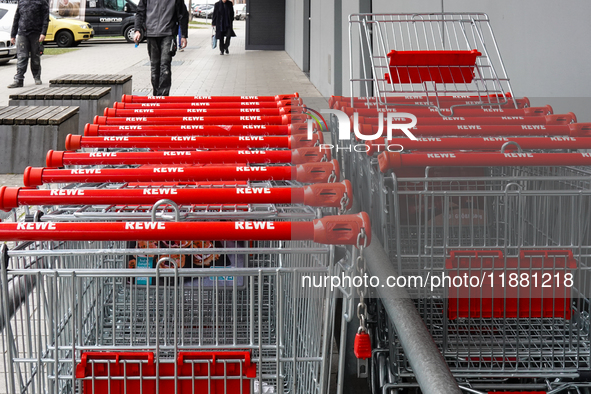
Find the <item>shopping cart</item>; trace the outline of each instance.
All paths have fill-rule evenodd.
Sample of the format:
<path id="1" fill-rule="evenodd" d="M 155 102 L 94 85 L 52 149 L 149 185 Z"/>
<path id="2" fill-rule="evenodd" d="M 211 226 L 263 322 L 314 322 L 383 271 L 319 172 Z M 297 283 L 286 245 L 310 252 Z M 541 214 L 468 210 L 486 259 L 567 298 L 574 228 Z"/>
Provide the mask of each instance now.
<path id="1" fill-rule="evenodd" d="M 450 173 L 436 167 L 428 169 L 422 177 L 400 177 L 394 172 L 382 184 L 385 188 L 388 234 L 386 247 L 400 274 L 424 279 L 448 275 L 452 278 L 463 275 L 485 277 L 531 279 L 532 286 L 514 286 L 496 281 L 481 288 L 457 289 L 451 286 L 446 294 L 443 286 L 435 289 L 416 287 L 409 288 L 426 323 L 456 377 L 467 381 L 469 385 L 491 391 L 506 382 L 512 388 L 566 390 L 590 370 L 591 351 L 589 336 L 588 250 L 591 238 L 587 221 L 590 205 L 590 174 L 575 157 L 586 159 L 586 154 L 569 153 L 572 166 L 546 166 L 556 153 L 547 154 L 543 162 L 529 164 L 527 159 L 545 154 L 525 153 L 523 158 L 507 158 L 507 167 L 500 161 L 487 161 L 487 154 L 473 154 L 472 164 L 464 162 L 463 166 L 486 166 L 473 168 L 474 174 Z M 401 351 L 393 344 L 390 362 L 399 377 L 412 377 Z M 532 284 L 536 277 L 554 278 L 545 286 Z M 568 287 L 563 284 L 565 276 L 572 279 Z M 518 385 L 509 377 L 522 378 Z M 486 379 L 497 379 L 494 385 Z"/>
<path id="2" fill-rule="evenodd" d="M 369 240 L 371 234 L 366 214 L 325 218 L 307 222 L 244 221 L 240 222 L 205 222 L 4 223 L 0 224 L 0 239 L 8 241 L 25 241 L 10 250 L 2 246 L 2 282 L 4 317 L 7 322 L 4 346 L 6 350 L 7 385 L 9 392 L 97 393 L 102 392 L 212 392 L 328 392 L 336 291 L 328 287 L 302 286 L 305 280 L 338 273 L 340 265 L 335 259 L 335 247 L 329 244 L 357 244 L 361 232 Z M 180 268 L 175 258 L 161 258 L 153 269 L 127 269 L 129 257 L 169 256 L 172 250 L 156 246 L 130 249 L 127 242 L 140 239 L 151 241 L 197 239 L 213 239 L 223 243 L 220 247 L 199 248 L 182 245 L 173 253 L 194 256 L 216 256 L 211 268 Z M 26 287 L 29 293 L 12 318 L 8 315 L 9 290 L 15 286 Z M 247 248 L 241 240 L 250 241 Z"/>
<path id="3" fill-rule="evenodd" d="M 364 162 L 378 193 L 367 197 L 372 214 L 375 236 L 382 240 L 400 275 L 420 282 L 449 275 L 451 281 L 466 276 L 492 280 L 482 288 L 458 289 L 440 280 L 434 291 L 427 285 L 408 284 L 410 294 L 455 377 L 474 393 L 491 392 L 500 389 L 525 390 L 548 390 L 552 392 L 580 392 L 590 385 L 584 382 L 591 357 L 588 332 L 589 299 L 587 282 L 589 230 L 586 218 L 589 213 L 589 153 L 569 153 L 585 147 L 587 138 L 559 137 L 480 138 L 481 142 L 472 146 L 477 138 L 456 137 L 407 142 L 409 153 L 385 152 Z M 375 337 L 378 349 L 374 353 L 374 385 L 381 390 L 402 387 L 413 379 L 413 374 L 391 327 L 385 329 L 376 323 Z M 508 278 L 533 280 L 546 277 L 546 285 L 509 286 Z M 563 286 L 565 278 L 573 279 L 569 287 Z M 520 142 L 529 150 L 523 152 Z M 492 153 L 500 148 L 505 153 Z M 468 154 L 463 149 L 478 151 Z"/>
<path id="4" fill-rule="evenodd" d="M 515 99 L 487 15 L 478 13 L 432 13 L 428 14 L 352 14 L 349 18 L 349 47 L 350 97 L 333 97 L 330 104 L 337 109 L 341 109 L 341 102 L 347 102 L 351 110 L 370 110 L 409 112 L 417 116 L 424 114 L 432 115 L 432 119 L 419 121 L 419 127 L 430 121 L 444 124 L 463 118 L 458 113 L 465 111 L 473 116 L 480 111 L 491 115 L 504 111 L 510 112 L 529 105 L 528 99 Z M 332 141 L 339 142 L 332 154 L 341 164 L 346 178 L 352 180 L 355 185 L 357 179 L 366 179 L 368 174 L 358 172 L 360 167 L 351 156 L 359 156 L 352 141 L 341 141 L 333 134 Z M 333 123 L 331 130 L 336 130 Z M 484 122 L 471 124 L 488 124 Z"/>

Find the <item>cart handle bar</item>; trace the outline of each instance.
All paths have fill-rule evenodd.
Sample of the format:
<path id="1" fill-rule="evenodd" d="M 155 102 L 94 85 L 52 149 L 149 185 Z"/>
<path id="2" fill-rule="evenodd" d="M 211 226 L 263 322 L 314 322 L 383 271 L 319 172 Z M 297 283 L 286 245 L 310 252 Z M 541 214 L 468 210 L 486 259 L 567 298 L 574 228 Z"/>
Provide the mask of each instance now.
<path id="1" fill-rule="evenodd" d="M 293 94 L 270 96 L 145 96 L 123 95 L 121 101 L 126 103 L 157 102 L 224 102 L 247 101 L 281 101 L 295 99 L 299 99 L 299 95 L 297 92 Z"/>
<path id="2" fill-rule="evenodd" d="M 327 161 L 331 159 L 331 150 L 327 148 L 314 147 L 291 150 L 237 150 L 191 151 L 137 152 L 80 152 L 48 151 L 46 158 L 46 166 L 52 168 L 59 168 L 69 165 L 124 165 L 157 164 L 165 165 L 176 164 L 218 164 L 257 163 L 261 164 L 282 163 L 301 164 L 315 162 Z"/>
<path id="3" fill-rule="evenodd" d="M 198 114 L 194 114 L 190 116 L 144 116 L 141 114 L 137 113 L 126 117 L 117 117 L 95 116 L 93 123 L 100 125 L 287 125 L 295 123 L 303 123 L 307 121 L 308 116 L 303 114 L 270 116 L 265 116 L 254 114 L 245 114 L 241 116 L 203 116 Z"/>
<path id="4" fill-rule="evenodd" d="M 162 116 L 166 117 L 181 116 L 223 117 L 224 116 L 281 116 L 291 114 L 300 114 L 304 111 L 299 107 L 263 108 L 228 108 L 224 109 L 214 108 L 179 108 L 175 106 L 175 108 L 140 108 L 132 109 L 110 108 L 105 108 L 103 115 L 107 117 L 132 117 L 136 116 L 149 117 L 157 117 Z"/>
<path id="5" fill-rule="evenodd" d="M 146 103 L 126 103 L 116 102 L 113 106 L 114 109 L 154 109 L 158 110 L 163 109 L 185 109 L 196 108 L 210 110 L 229 110 L 252 109 L 266 109 L 275 110 L 277 115 L 281 109 L 288 113 L 294 112 L 299 113 L 304 112 L 304 107 L 298 104 L 294 105 L 289 101 L 280 101 L 278 102 L 224 102 L 220 103 L 204 102 L 158 103 L 160 102 Z"/>
<path id="6" fill-rule="evenodd" d="M 381 171 L 384 172 L 405 167 L 451 167 L 466 166 L 470 167 L 493 166 L 591 166 L 591 153 L 521 153 L 517 152 L 495 153 L 482 152 L 476 153 L 444 152 L 446 153 L 414 153 L 402 154 L 395 152 L 384 152 L 378 155 L 378 160 Z"/>
<path id="7" fill-rule="evenodd" d="M 575 113 L 571 113 L 565 114 L 558 114 L 542 116 L 491 116 L 485 117 L 481 116 L 469 117 L 458 116 L 450 117 L 418 117 L 417 122 L 417 127 L 439 125 L 565 125 L 577 122 Z M 361 128 L 363 124 L 370 125 L 379 125 L 379 117 L 369 117 L 359 116 L 359 125 Z M 404 122 L 408 123 L 410 119 L 404 118 L 392 118 L 397 122 Z M 351 116 L 351 131 L 353 131 L 354 120 Z M 386 116 L 384 116 L 384 125 L 386 122 Z M 386 125 L 383 129 L 386 130 Z"/>
<path id="8" fill-rule="evenodd" d="M 204 137 L 187 135 L 162 137 L 156 136 L 113 136 L 91 137 L 70 134 L 66 135 L 65 146 L 66 150 L 77 150 L 83 148 L 147 148 L 159 150 L 172 149 L 231 149 L 272 148 L 294 149 L 312 147 L 318 144 L 323 144 L 324 140 L 321 132 L 315 132 L 309 139 L 307 133 L 289 136 L 262 136 Z"/>
<path id="9" fill-rule="evenodd" d="M 449 96 L 444 96 L 436 98 L 430 97 L 430 101 L 423 101 L 427 98 L 423 96 L 405 96 L 409 99 L 401 100 L 392 100 L 388 99 L 385 104 L 376 100 L 362 101 L 357 101 L 351 106 L 351 101 L 334 101 L 330 104 L 332 109 L 349 108 L 374 108 L 378 107 L 385 108 L 400 106 L 426 106 L 434 106 L 437 104 L 444 107 L 459 105 L 481 106 L 485 108 L 525 108 L 530 107 L 530 100 L 526 97 L 514 100 L 510 98 L 505 102 L 486 101 L 482 99 L 456 98 Z"/>
<path id="10" fill-rule="evenodd" d="M 544 116 L 553 114 L 553 108 L 548 105 L 543 107 L 515 108 L 483 108 L 461 107 L 456 107 L 452 110 L 447 108 L 439 108 L 442 114 L 449 117 L 498 117 L 521 116 Z M 403 108 L 401 112 L 394 108 L 359 108 L 341 107 L 340 110 L 350 116 L 356 113 L 360 116 L 376 117 L 381 113 L 389 113 L 404 112 L 411 113 L 417 117 L 442 117 L 436 108 L 424 107 Z"/>
<path id="11" fill-rule="evenodd" d="M 383 101 L 385 100 L 387 104 L 394 103 L 401 103 L 409 101 L 423 100 L 428 98 L 434 100 L 434 96 L 427 96 L 419 94 L 415 95 L 396 96 L 382 97 L 358 97 L 336 96 L 331 96 L 328 101 L 330 108 L 335 109 L 341 107 L 336 105 L 340 102 L 350 104 L 352 98 L 353 100 L 354 104 L 360 104 L 373 103 L 378 100 Z M 472 101 L 481 100 L 484 98 L 494 98 L 512 101 L 512 97 L 510 93 L 506 93 L 505 95 L 500 94 L 480 95 L 463 95 L 439 96 L 436 98 L 440 101 L 463 101 L 468 100 Z M 523 99 L 529 101 L 525 96 Z"/>
<path id="12" fill-rule="evenodd" d="M 240 181 L 293 180 L 305 183 L 323 183 L 339 181 L 340 168 L 336 159 L 328 162 L 314 163 L 307 163 L 294 166 L 246 166 L 242 165 L 226 166 L 185 166 L 181 165 L 173 166 L 144 166 L 137 168 L 109 169 L 94 168 L 90 169 L 51 169 L 40 167 L 27 167 L 24 172 L 24 186 L 37 186 L 47 183 L 97 183 L 113 182 L 117 183 L 140 182 L 180 182 L 233 180 Z"/>
<path id="13" fill-rule="evenodd" d="M 488 141 L 492 137 L 496 137 L 504 139 L 508 137 L 523 136 L 532 136 L 536 137 L 549 136 L 591 137 L 591 123 L 574 123 L 570 124 L 557 124 L 545 125 L 541 124 L 527 125 L 480 125 L 476 124 L 470 125 L 462 125 L 418 126 L 412 129 L 412 133 L 416 136 L 434 137 L 486 137 Z M 375 135 L 378 131 L 377 126 L 364 124 L 359 127 L 360 134 L 365 135 Z M 412 141 L 423 146 L 422 142 L 438 142 L 440 138 Z M 406 137 L 401 130 L 394 130 L 393 137 L 401 136 Z M 568 141 L 568 137 L 562 139 Z M 359 135 L 355 137 L 359 140 Z"/>
<path id="14" fill-rule="evenodd" d="M 174 136 L 189 135 L 212 136 L 270 135 L 294 135 L 307 133 L 307 123 L 295 123 L 287 125 L 197 125 L 135 125 L 131 124 L 123 125 L 108 125 L 86 124 L 84 131 L 84 136 L 116 136 L 120 135 L 155 136 Z M 317 125 L 315 122 L 312 126 L 316 131 Z"/>
<path id="15" fill-rule="evenodd" d="M 371 240 L 371 227 L 369 217 L 365 212 L 352 215 L 329 216 L 311 221 L 290 222 L 276 221 L 174 222 L 70 222 L 63 223 L 42 222 L 0 223 L 0 240 L 5 241 L 127 241 L 144 240 L 148 241 L 173 240 L 194 240 L 204 239 L 220 241 L 258 241 L 275 240 L 279 241 L 300 240 L 311 240 L 321 244 L 338 245 L 357 245 L 359 233 L 364 230 L 368 246 Z"/>
<path id="16" fill-rule="evenodd" d="M 367 154 L 371 156 L 376 153 L 384 151 L 397 151 L 401 150 L 410 151 L 439 151 L 462 150 L 474 150 L 478 151 L 489 150 L 499 150 L 506 144 L 512 142 L 517 144 L 523 149 L 591 149 L 591 137 L 584 137 L 578 138 L 566 136 L 542 137 L 508 137 L 494 136 L 492 137 L 462 137 L 440 138 L 436 137 L 428 138 L 421 138 L 414 140 L 399 138 L 389 139 L 391 140 L 383 139 L 365 142 Z M 511 150 L 516 149 L 508 145 L 507 149 Z"/>
<path id="17" fill-rule="evenodd" d="M 150 205 L 154 204 L 164 197 L 180 205 L 205 204 L 303 204 L 315 207 L 330 207 L 341 208 L 344 202 L 344 209 L 350 209 L 354 197 L 350 181 L 346 180 L 341 182 L 313 184 L 301 187 L 251 187 L 205 188 L 162 187 L 110 189 L 35 189 L 19 187 L 0 187 L 0 210 L 8 211 L 19 206 L 76 205 Z"/>

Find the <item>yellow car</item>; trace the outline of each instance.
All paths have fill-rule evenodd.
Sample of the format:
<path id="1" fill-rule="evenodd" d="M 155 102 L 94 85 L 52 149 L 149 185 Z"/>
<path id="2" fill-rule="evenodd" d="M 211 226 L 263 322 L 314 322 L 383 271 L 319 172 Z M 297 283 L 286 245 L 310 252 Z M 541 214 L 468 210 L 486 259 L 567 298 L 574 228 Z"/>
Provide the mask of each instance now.
<path id="1" fill-rule="evenodd" d="M 64 18 L 58 15 L 52 13 L 50 15 L 50 19 L 45 40 L 44 42 L 51 42 L 55 41 L 59 47 L 67 47 L 76 46 L 81 42 L 89 39 L 94 36 L 94 31 L 91 25 L 84 21 L 73 19 Z"/>

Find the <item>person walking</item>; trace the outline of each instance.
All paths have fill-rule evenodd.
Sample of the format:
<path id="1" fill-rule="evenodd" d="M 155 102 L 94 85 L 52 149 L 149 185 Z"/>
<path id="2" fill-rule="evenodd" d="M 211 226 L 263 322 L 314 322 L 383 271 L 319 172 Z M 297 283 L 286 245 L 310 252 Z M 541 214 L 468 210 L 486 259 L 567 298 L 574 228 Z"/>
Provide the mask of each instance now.
<path id="1" fill-rule="evenodd" d="M 219 39 L 220 43 L 219 47 L 220 49 L 220 55 L 229 54 L 229 48 L 231 37 L 235 37 L 236 35 L 233 29 L 234 11 L 232 0 L 220 0 L 214 5 L 214 9 L 212 19 L 212 23 L 216 28 L 216 39 Z"/>
<path id="2" fill-rule="evenodd" d="M 151 80 L 154 96 L 169 96 L 172 80 L 171 64 L 177 48 L 176 35 L 180 26 L 181 36 L 181 49 L 185 48 L 187 44 L 189 14 L 183 0 L 140 0 L 137 9 L 135 20 L 135 30 L 134 41 L 138 45 L 144 31 L 147 43 L 151 66 Z"/>
<path id="3" fill-rule="evenodd" d="M 17 72 L 14 78 L 14 82 L 7 87 L 10 88 L 16 88 L 23 87 L 24 83 L 24 78 L 30 58 L 31 70 L 36 85 L 42 85 L 41 76 L 40 43 L 44 41 L 48 26 L 49 20 L 49 6 L 47 0 L 19 0 L 15 14 L 11 32 L 11 44 L 17 44 Z"/>

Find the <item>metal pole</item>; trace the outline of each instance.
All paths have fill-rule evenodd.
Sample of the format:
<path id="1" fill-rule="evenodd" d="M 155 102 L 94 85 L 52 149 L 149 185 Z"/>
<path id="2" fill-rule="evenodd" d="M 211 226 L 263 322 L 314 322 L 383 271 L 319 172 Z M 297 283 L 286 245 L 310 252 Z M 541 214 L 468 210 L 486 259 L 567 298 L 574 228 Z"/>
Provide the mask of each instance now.
<path id="1" fill-rule="evenodd" d="M 375 290 L 395 328 L 406 356 L 409 361 L 421 390 L 425 394 L 461 394 L 462 392 L 433 340 L 422 319 L 418 313 L 412 300 L 405 289 L 396 287 L 391 288 L 378 286 Z M 384 279 L 390 276 L 397 276 L 397 272 L 389 259 L 377 237 L 373 237 L 371 243 L 365 250 L 366 267 L 371 274 Z"/>
<path id="2" fill-rule="evenodd" d="M 8 267 L 8 258 L 7 247 L 5 244 L 0 247 L 0 273 L 2 301 L 2 306 L 4 310 L 3 320 L 5 328 L 5 333 L 4 333 L 6 340 L 6 355 L 4 358 L 6 372 L 8 376 L 7 383 L 8 385 L 7 390 L 11 393 L 15 393 L 14 365 L 13 360 L 16 355 L 16 351 L 14 348 L 14 341 L 15 341 L 9 321 L 12 314 L 10 311 L 10 302 L 13 296 L 9 294 L 8 275 L 7 276 Z M 3 326 L 0 330 L 4 330 Z"/>

